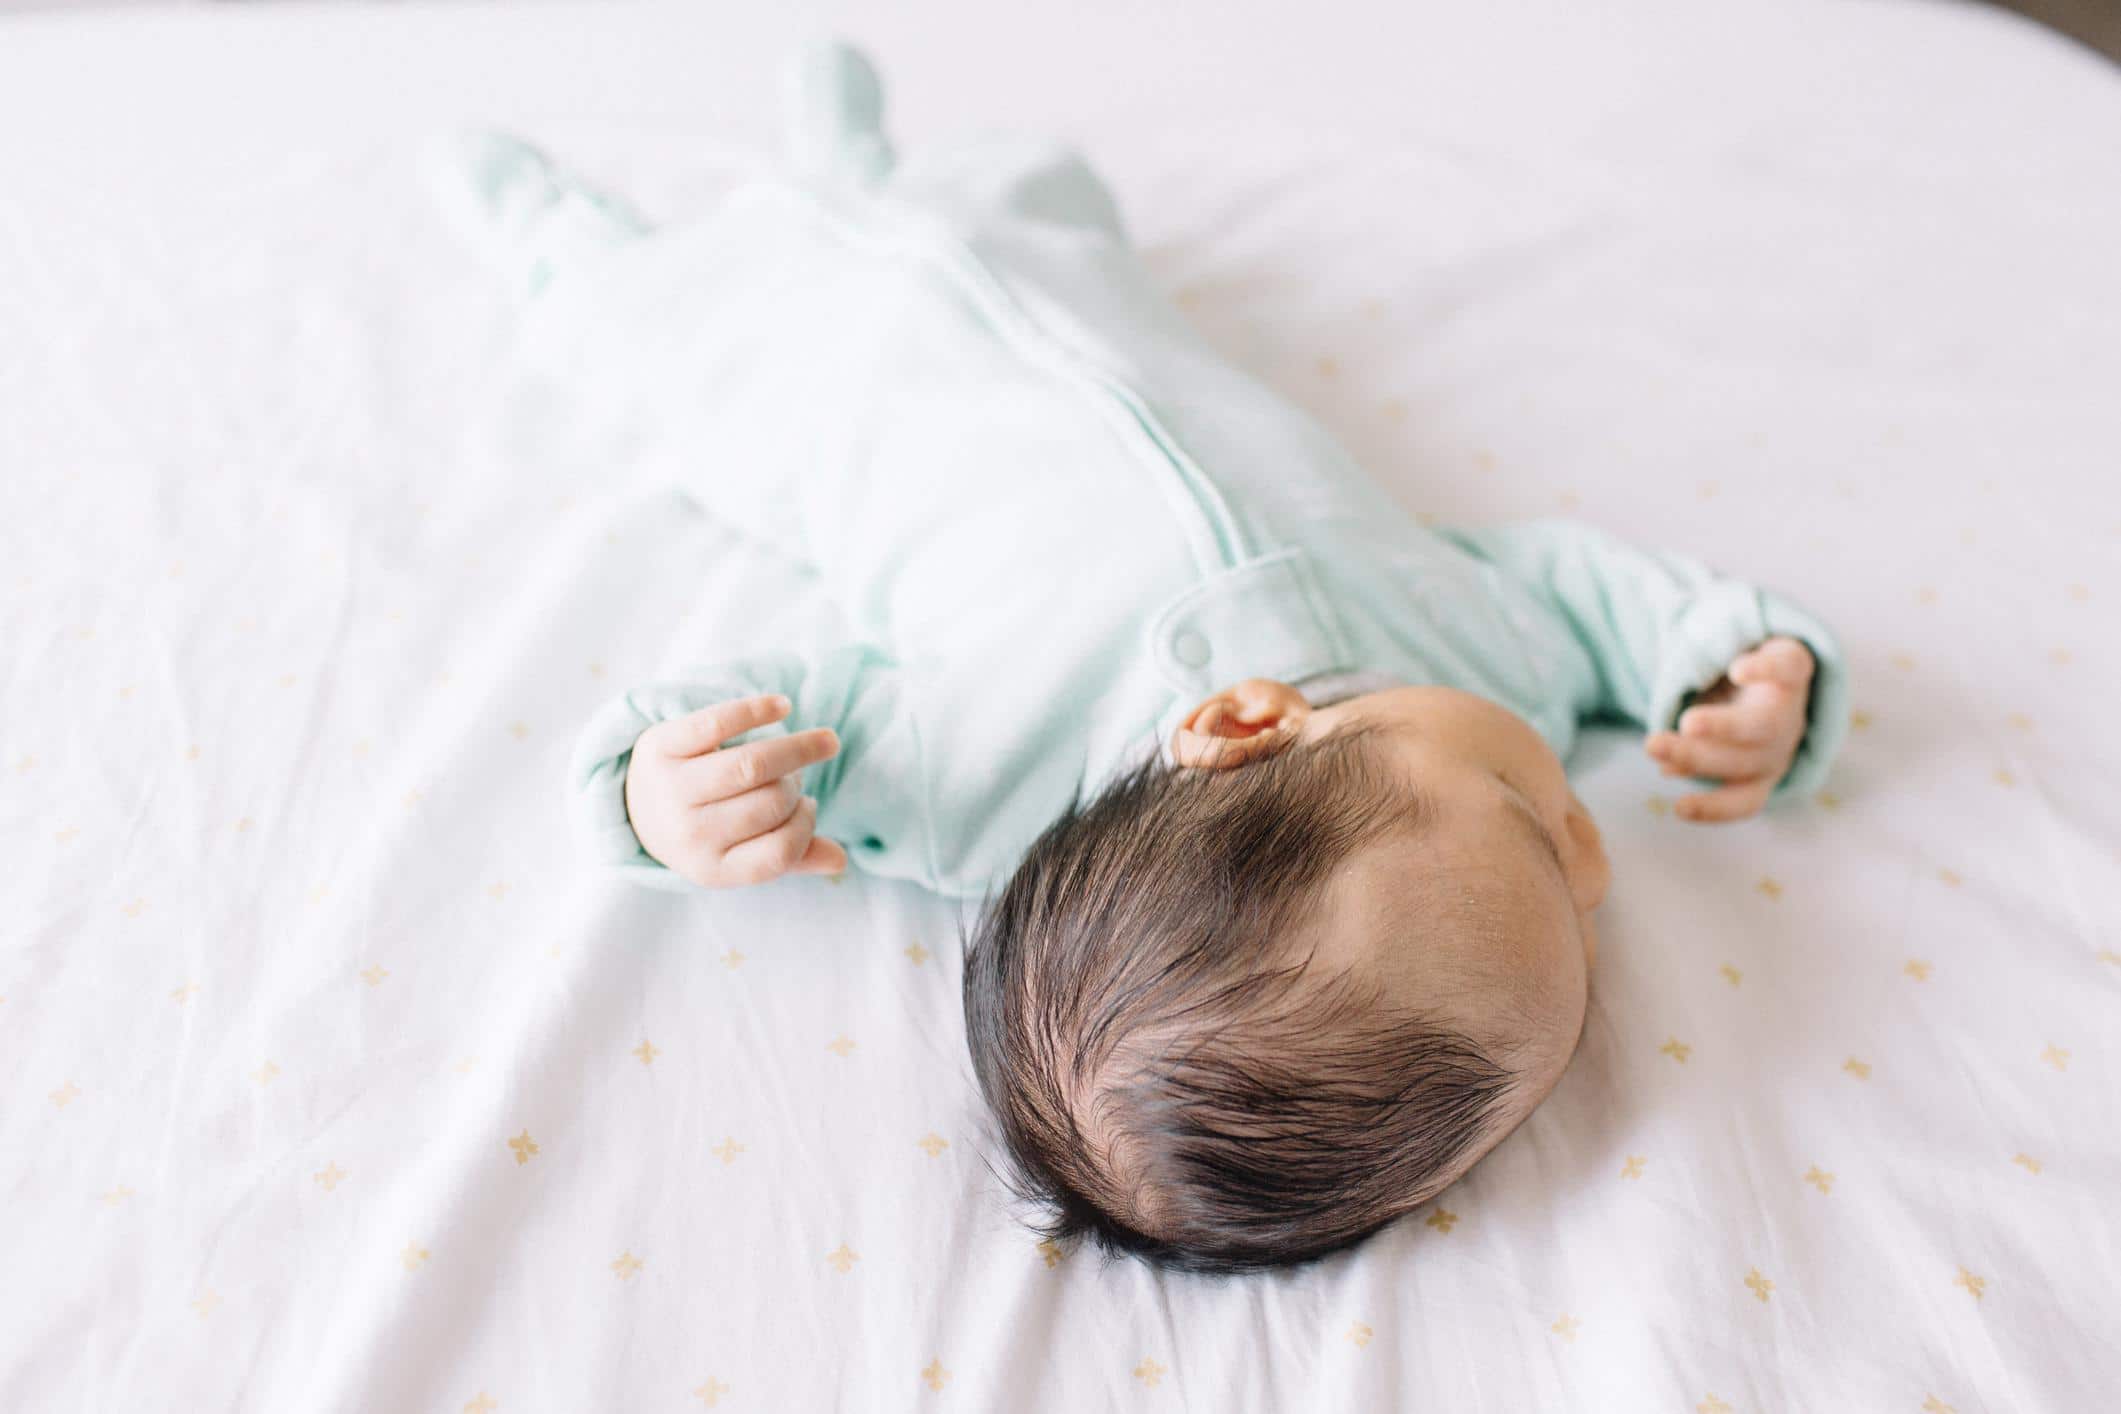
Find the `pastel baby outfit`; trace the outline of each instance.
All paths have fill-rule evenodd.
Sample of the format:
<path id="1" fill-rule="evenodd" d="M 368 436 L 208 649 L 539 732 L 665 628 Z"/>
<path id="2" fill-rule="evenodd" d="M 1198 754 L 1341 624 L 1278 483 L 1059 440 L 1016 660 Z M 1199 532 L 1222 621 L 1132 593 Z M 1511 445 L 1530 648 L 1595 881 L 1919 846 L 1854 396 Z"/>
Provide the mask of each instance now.
<path id="1" fill-rule="evenodd" d="M 781 691 L 795 704 L 786 720 L 734 740 L 831 725 L 842 749 L 801 774 L 823 834 L 844 844 L 854 867 L 963 898 L 999 888 L 1036 836 L 1075 798 L 1169 739 L 1195 702 L 1249 676 L 1283 680 L 1321 697 L 1395 682 L 1445 684 L 1484 695 L 1523 716 L 1565 757 L 1585 719 L 1618 718 L 1662 729 L 1738 655 L 1775 633 L 1803 639 L 1818 660 L 1805 739 L 1775 799 L 1808 793 L 1823 777 L 1846 729 L 1848 689 L 1843 656 L 1827 627 L 1789 599 L 1569 522 L 1424 529 L 1308 415 L 1225 360 L 1190 329 L 1130 250 L 1112 196 L 1074 152 L 1049 144 L 990 140 L 898 159 L 883 134 L 875 73 L 848 47 L 807 50 L 790 69 L 786 169 L 743 185 L 705 219 L 658 229 L 560 177 L 521 143 L 487 138 L 457 159 L 457 191 L 528 292 L 524 335 L 631 464 L 681 485 L 708 512 L 812 567 L 853 628 L 846 644 L 718 660 L 616 697 L 586 725 L 570 770 L 576 809 L 594 855 L 641 881 L 687 886 L 640 849 L 622 793 L 633 740 L 651 724 L 723 700 Z"/>

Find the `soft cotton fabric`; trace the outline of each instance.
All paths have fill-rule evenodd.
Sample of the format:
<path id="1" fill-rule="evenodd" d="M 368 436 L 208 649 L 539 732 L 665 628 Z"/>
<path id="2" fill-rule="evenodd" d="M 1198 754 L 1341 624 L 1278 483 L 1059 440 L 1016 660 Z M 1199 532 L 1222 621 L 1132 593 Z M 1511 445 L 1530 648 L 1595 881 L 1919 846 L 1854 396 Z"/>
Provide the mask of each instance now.
<path id="1" fill-rule="evenodd" d="M 732 743 L 824 725 L 838 732 L 839 754 L 800 773 L 819 803 L 816 826 L 865 871 L 965 897 L 996 889 L 1034 838 L 1077 795 L 1108 777 L 1146 730 L 1163 745 L 1196 701 L 1239 680 L 1367 671 L 1476 691 L 1519 712 L 1566 756 L 1583 720 L 1618 719 L 1662 729 L 1738 655 L 1779 633 L 1803 639 L 1817 662 L 1807 731 L 1774 799 L 1800 799 L 1823 779 L 1847 725 L 1848 670 L 1830 629 L 1789 598 L 1564 520 L 1433 532 L 1416 523 L 1312 418 L 1203 342 L 1134 256 L 1108 190 L 1076 153 L 1045 144 L 947 145 L 894 165 L 875 71 L 848 45 L 821 44 L 788 62 L 790 177 L 747 184 L 707 219 L 652 231 L 505 138 L 473 144 L 460 176 L 507 270 L 527 272 L 531 357 L 604 428 L 617 457 L 664 472 L 709 512 L 815 571 L 859 636 L 829 649 L 711 662 L 618 696 L 586 726 L 571 768 L 592 852 L 638 879 L 684 885 L 641 847 L 628 822 L 623 787 L 633 742 L 648 725 L 724 700 L 782 692 L 794 710 Z"/>

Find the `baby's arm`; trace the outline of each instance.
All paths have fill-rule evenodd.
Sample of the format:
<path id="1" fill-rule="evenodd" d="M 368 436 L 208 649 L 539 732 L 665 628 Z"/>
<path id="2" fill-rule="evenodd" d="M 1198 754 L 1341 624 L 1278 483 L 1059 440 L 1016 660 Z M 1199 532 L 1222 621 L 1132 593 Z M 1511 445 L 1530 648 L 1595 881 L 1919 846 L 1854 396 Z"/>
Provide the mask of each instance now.
<path id="1" fill-rule="evenodd" d="M 578 739 L 569 775 L 581 831 L 593 855 L 636 881 L 663 888 L 718 887 L 761 882 L 787 872 L 839 872 L 848 862 L 847 838 L 872 846 L 906 823 L 889 783 L 914 769 L 897 737 L 904 731 L 898 666 L 870 644 L 851 644 L 814 657 L 787 651 L 740 659 L 631 689 L 593 715 Z M 785 711 L 768 701 L 777 695 L 789 701 Z"/>
<path id="2" fill-rule="evenodd" d="M 1591 527 L 1564 521 L 1539 521 L 1438 533 L 1494 565 L 1560 616 L 1586 651 L 1597 675 L 1585 716 L 1624 716 L 1652 733 L 1645 749 L 1671 773 L 1715 779 L 1720 788 L 1680 802 L 1681 816 L 1704 821 L 1743 818 L 1767 803 L 1816 790 L 1847 732 L 1849 691 L 1845 660 L 1831 631 L 1807 610 L 1779 594 L 1727 577 L 1688 557 L 1640 548 Z"/>

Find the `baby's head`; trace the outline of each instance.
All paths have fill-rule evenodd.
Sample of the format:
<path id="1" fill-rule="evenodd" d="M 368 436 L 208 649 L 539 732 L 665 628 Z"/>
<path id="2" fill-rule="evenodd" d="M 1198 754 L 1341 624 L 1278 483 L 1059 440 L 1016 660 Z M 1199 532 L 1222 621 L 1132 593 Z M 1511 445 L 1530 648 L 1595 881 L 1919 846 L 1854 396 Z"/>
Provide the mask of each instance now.
<path id="1" fill-rule="evenodd" d="M 965 1009 L 974 1068 L 1009 1151 L 1015 1188 L 1052 1208 L 1051 1236 L 1085 1235 L 1169 1267 L 1232 1272 L 1306 1261 L 1351 1244 L 1438 1194 L 1510 1131 L 1553 1089 L 1579 1037 L 1595 940 L 1591 919 L 1609 876 L 1598 834 L 1545 743 L 1517 716 L 1474 695 L 1441 688 L 1394 688 L 1313 710 L 1291 686 L 1255 678 L 1199 704 L 1172 742 L 1176 768 L 1152 758 L 1073 806 L 1041 836 L 977 923 L 966 960 Z"/>

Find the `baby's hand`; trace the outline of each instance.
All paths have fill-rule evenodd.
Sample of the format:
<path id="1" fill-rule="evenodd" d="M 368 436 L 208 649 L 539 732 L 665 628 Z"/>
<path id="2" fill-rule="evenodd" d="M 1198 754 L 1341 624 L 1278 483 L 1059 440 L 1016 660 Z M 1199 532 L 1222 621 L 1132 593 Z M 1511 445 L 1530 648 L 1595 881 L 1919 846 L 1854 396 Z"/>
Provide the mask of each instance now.
<path id="1" fill-rule="evenodd" d="M 1777 635 L 1735 659 L 1721 678 L 1678 717 L 1679 731 L 1652 733 L 1644 747 L 1666 774 L 1711 777 L 1723 782 L 1719 787 L 1679 798 L 1674 808 L 1682 818 L 1700 822 L 1740 820 L 1757 813 L 1788 768 L 1805 731 L 1811 677 L 1815 666 L 1811 652 L 1797 639 Z"/>
<path id="2" fill-rule="evenodd" d="M 635 834 L 649 854 L 679 875 L 709 889 L 763 883 L 786 873 L 838 873 L 847 866 L 847 854 L 837 843 L 814 835 L 817 800 L 803 794 L 793 773 L 836 754 L 840 743 L 833 729 L 822 727 L 721 749 L 725 739 L 784 717 L 792 706 L 786 697 L 774 694 L 721 703 L 651 726 L 635 740 L 625 782 L 626 806 Z"/>

